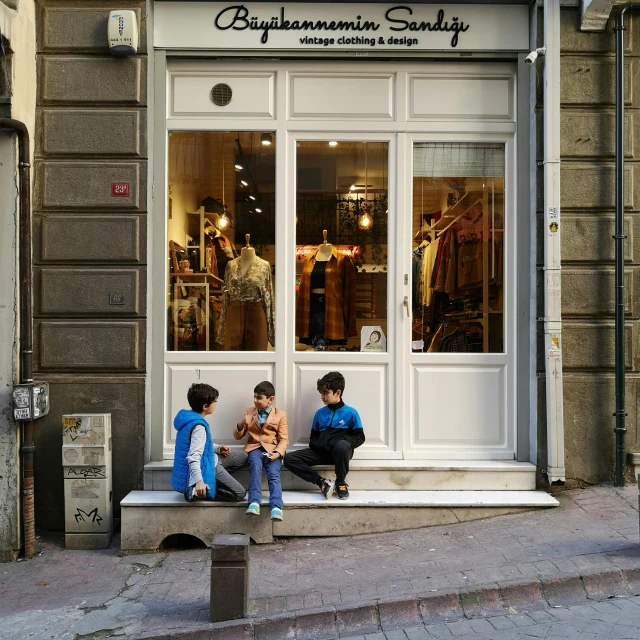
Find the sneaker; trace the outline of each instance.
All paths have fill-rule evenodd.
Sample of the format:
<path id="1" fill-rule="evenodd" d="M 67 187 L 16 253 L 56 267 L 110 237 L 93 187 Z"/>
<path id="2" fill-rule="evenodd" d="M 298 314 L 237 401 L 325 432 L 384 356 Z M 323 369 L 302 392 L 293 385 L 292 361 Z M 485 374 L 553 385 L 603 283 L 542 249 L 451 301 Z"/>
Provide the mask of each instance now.
<path id="1" fill-rule="evenodd" d="M 323 478 L 322 478 L 319 486 L 320 490 L 325 497 L 328 498 L 331 487 L 332 486 L 330 482 Z"/>
<path id="2" fill-rule="evenodd" d="M 334 490 L 334 494 L 337 498 L 341 499 L 345 499 L 349 497 L 348 485 L 343 481 L 341 482 L 336 482 Z"/>
<path id="3" fill-rule="evenodd" d="M 245 512 L 248 515 L 259 516 L 260 514 L 260 505 L 257 503 L 251 503 Z"/>
<path id="4" fill-rule="evenodd" d="M 271 520 L 274 521 L 282 521 L 283 519 L 283 513 L 282 509 L 275 507 L 271 509 Z"/>

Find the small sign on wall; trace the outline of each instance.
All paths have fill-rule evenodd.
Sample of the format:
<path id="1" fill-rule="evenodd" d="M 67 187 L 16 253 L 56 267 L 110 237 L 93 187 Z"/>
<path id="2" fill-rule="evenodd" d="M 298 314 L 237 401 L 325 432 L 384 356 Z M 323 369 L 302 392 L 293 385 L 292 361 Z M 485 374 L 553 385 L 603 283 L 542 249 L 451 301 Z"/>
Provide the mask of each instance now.
<path id="1" fill-rule="evenodd" d="M 130 194 L 130 184 L 126 182 L 113 182 L 111 186 L 111 193 L 112 197 L 128 197 Z"/>

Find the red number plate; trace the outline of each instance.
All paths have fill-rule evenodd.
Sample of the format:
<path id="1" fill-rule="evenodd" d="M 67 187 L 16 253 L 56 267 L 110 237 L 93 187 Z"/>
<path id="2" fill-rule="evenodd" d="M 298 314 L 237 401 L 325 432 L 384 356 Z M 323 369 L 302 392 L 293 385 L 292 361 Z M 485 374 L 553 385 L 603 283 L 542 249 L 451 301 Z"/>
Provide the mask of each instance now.
<path id="1" fill-rule="evenodd" d="M 112 189 L 111 193 L 113 197 L 128 197 L 130 194 L 130 184 L 125 182 L 113 182 L 112 185 Z"/>

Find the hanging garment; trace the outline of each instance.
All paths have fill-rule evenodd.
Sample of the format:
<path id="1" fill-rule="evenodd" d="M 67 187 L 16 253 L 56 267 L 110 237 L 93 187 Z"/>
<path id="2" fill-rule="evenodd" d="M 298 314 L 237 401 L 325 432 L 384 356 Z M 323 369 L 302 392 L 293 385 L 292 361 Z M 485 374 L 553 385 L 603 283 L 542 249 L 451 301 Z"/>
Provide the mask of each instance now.
<path id="1" fill-rule="evenodd" d="M 234 245 L 227 237 L 222 234 L 216 236 L 208 234 L 206 244 L 206 257 L 205 261 L 207 271 L 217 277 L 224 279 L 225 272 L 227 264 L 237 256 Z"/>
<path id="2" fill-rule="evenodd" d="M 423 266 L 423 254 L 426 247 L 420 246 L 412 251 L 412 280 L 414 288 L 413 293 L 414 305 L 421 305 L 423 298 L 424 282 L 423 277 L 424 273 Z"/>
<path id="3" fill-rule="evenodd" d="M 220 319 L 220 325 L 216 341 L 225 345 L 225 329 L 228 319 L 228 311 L 232 302 L 248 303 L 257 302 L 261 304 L 266 321 L 268 341 L 275 347 L 275 328 L 273 291 L 271 271 L 271 265 L 266 261 L 256 256 L 245 274 L 241 274 L 241 258 L 236 258 L 228 263 L 225 272 L 222 308 Z M 238 317 L 234 313 L 228 320 Z"/>
<path id="4" fill-rule="evenodd" d="M 431 285 L 432 274 L 435 266 L 439 243 L 439 238 L 427 245 L 423 253 L 421 268 L 422 268 L 421 281 L 423 283 L 421 304 L 425 306 L 430 306 L 434 291 Z"/>
<path id="5" fill-rule="evenodd" d="M 338 252 L 334 246 L 330 259 L 326 264 L 325 276 L 324 313 L 324 337 L 330 340 L 344 340 L 351 336 L 357 336 L 356 321 L 356 298 L 355 269 L 351 258 Z M 311 306 L 311 276 L 316 263 L 316 254 L 312 254 L 305 262 L 301 276 L 296 304 L 296 336 L 300 338 L 308 338 Z"/>

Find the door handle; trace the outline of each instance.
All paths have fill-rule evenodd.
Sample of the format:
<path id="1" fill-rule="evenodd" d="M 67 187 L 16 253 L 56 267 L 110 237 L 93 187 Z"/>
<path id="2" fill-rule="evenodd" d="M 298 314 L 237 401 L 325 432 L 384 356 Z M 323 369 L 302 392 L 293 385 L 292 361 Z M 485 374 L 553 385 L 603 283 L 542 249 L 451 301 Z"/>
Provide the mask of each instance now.
<path id="1" fill-rule="evenodd" d="M 404 296 L 404 306 L 406 310 L 407 317 L 410 317 L 409 303 L 409 299 L 408 296 Z"/>

